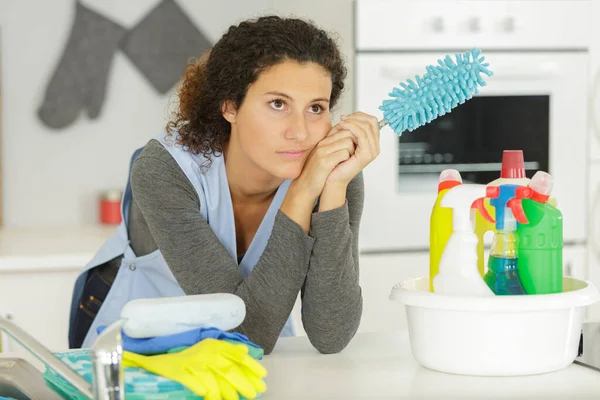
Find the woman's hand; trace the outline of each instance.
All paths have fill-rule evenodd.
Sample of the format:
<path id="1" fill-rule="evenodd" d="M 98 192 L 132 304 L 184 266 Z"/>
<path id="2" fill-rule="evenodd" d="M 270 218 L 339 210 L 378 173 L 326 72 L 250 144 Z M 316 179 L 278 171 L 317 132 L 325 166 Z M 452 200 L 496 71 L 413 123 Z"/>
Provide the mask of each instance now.
<path id="1" fill-rule="evenodd" d="M 345 132 L 351 134 L 356 145 L 356 149 L 351 157 L 337 165 L 333 170 L 329 176 L 326 184 L 344 187 L 348 185 L 351 180 L 380 154 L 380 131 L 378 125 L 378 121 L 376 117 L 361 112 L 357 112 L 347 116 L 342 116 L 341 120 L 331 131 L 332 136 Z"/>
<path id="2" fill-rule="evenodd" d="M 313 202 L 320 196 L 327 181 L 333 170 L 341 163 L 348 161 L 355 152 L 356 142 L 355 136 L 348 130 L 342 131 L 335 131 L 333 127 L 329 134 L 316 145 L 309 155 L 305 163 L 302 171 L 300 175 L 293 183 L 296 189 L 301 190 Z"/>
<path id="3" fill-rule="evenodd" d="M 318 143 L 308 156 L 301 173 L 291 184 L 280 209 L 286 215 L 301 226 L 305 232 L 309 233 L 310 218 L 316 200 L 322 193 L 328 178 L 337 165 L 350 159 L 355 150 L 355 137 L 349 130 L 339 131 L 332 129 L 326 137 Z"/>

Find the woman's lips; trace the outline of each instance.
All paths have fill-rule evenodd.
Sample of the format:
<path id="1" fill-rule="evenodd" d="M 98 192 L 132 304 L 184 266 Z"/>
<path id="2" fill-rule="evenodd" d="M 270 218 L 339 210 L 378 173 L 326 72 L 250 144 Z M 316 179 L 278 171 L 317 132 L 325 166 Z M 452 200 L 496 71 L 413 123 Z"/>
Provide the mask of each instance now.
<path id="1" fill-rule="evenodd" d="M 297 151 L 289 151 L 279 152 L 278 154 L 282 157 L 286 159 L 298 159 L 302 157 L 305 153 L 305 151 L 299 150 Z"/>

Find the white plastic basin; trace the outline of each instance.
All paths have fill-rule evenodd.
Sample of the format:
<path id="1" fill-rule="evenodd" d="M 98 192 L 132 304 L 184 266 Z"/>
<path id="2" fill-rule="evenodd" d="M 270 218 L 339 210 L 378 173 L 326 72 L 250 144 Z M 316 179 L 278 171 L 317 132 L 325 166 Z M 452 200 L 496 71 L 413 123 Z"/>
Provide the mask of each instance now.
<path id="1" fill-rule="evenodd" d="M 416 360 L 426 368 L 449 373 L 484 376 L 513 376 L 545 373 L 562 369 L 572 363 L 577 355 L 581 331 L 586 307 L 600 300 L 598 289 L 590 282 L 567 277 L 563 278 L 563 292 L 558 294 L 507 296 L 475 297 L 445 295 L 429 292 L 429 278 L 425 277 L 401 282 L 393 287 L 390 299 L 405 304 L 412 353 Z"/>

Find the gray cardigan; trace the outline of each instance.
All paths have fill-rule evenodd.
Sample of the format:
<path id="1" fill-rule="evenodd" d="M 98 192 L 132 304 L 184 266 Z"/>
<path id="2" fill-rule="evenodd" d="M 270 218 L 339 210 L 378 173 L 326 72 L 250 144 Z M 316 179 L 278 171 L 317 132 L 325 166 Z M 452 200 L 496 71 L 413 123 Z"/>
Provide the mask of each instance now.
<path id="1" fill-rule="evenodd" d="M 221 244 L 199 212 L 200 202 L 197 193 L 175 160 L 159 142 L 151 140 L 142 151 L 132 166 L 131 181 L 133 200 L 130 210 L 129 234 L 132 248 L 139 257 L 159 249 L 186 295 L 221 292 L 233 293 L 243 299 L 246 305 L 246 319 L 236 330 L 244 334 L 264 349 L 266 354 L 271 352 L 300 292 L 302 303 L 302 323 L 312 345 L 321 353 L 334 353 L 343 350 L 357 331 L 362 313 L 362 295 L 359 283 L 358 246 L 358 231 L 363 207 L 364 189 L 362 172 L 348 186 L 346 204 L 336 209 L 312 214 L 309 235 L 297 224 L 279 210 L 276 216 L 272 232 L 262 256 L 247 279 L 243 278 L 237 262 Z"/>

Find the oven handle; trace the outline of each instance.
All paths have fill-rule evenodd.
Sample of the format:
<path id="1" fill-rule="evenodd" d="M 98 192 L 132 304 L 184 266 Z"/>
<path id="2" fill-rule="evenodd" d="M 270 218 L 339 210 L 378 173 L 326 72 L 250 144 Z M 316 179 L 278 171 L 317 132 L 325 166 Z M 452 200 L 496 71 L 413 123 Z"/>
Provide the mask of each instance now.
<path id="1" fill-rule="evenodd" d="M 551 70 L 540 69 L 533 71 L 524 73 L 515 69 L 514 71 L 503 71 L 500 73 L 494 73 L 493 80 L 500 80 L 527 81 L 529 82 L 534 81 L 541 81 L 558 77 L 560 75 Z M 404 72 L 398 68 L 388 67 L 381 67 L 379 73 L 380 77 L 397 82 L 402 82 L 408 79 L 412 79 L 414 81 L 416 75 L 422 76 L 424 72 L 423 70 L 412 70 Z"/>
<path id="2" fill-rule="evenodd" d="M 591 92 L 592 97 L 590 102 L 591 106 L 590 114 L 591 114 L 593 129 L 597 140 L 600 141 L 600 124 L 599 119 L 597 115 L 598 114 L 597 109 L 597 102 L 600 95 L 599 90 L 600 92 L 600 69 L 599 67 L 595 76 L 594 85 L 593 89 Z"/>
<path id="3" fill-rule="evenodd" d="M 598 225 L 597 221 L 598 215 L 598 211 L 600 204 L 600 185 L 597 185 L 595 194 L 593 198 L 592 215 L 591 222 L 587 228 L 591 230 L 590 234 L 592 245 L 593 250 L 596 256 L 597 260 L 600 260 L 600 247 L 598 244 L 598 239 L 597 228 L 593 228 Z"/>

